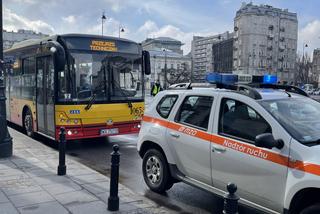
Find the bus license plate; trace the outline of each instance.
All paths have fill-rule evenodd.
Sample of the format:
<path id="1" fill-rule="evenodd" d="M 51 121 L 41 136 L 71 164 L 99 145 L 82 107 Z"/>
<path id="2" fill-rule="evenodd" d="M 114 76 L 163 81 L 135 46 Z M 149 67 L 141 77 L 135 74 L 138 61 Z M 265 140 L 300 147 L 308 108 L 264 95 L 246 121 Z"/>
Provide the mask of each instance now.
<path id="1" fill-rule="evenodd" d="M 114 128 L 112 129 L 101 129 L 100 131 L 100 135 L 107 135 L 118 134 L 119 133 L 119 129 L 118 128 Z"/>

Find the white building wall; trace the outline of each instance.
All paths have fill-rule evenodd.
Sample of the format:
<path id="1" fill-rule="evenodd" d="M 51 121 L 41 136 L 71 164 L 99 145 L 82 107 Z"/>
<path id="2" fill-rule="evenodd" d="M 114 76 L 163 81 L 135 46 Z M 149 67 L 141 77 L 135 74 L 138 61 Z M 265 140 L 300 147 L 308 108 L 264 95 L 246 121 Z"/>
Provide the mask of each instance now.
<path id="1" fill-rule="evenodd" d="M 212 45 L 223 40 L 233 37 L 233 33 L 226 32 L 221 34 L 205 37 L 194 36 L 191 45 L 191 51 L 193 63 L 193 71 L 195 79 L 203 79 L 206 74 L 213 71 L 213 60 Z"/>
<path id="2" fill-rule="evenodd" d="M 294 69 L 296 57 L 297 43 L 297 32 L 298 28 L 297 15 L 284 10 L 265 5 L 258 6 L 250 4 L 242 5 L 242 8 L 238 11 L 234 21 L 235 30 L 234 39 L 235 37 L 234 48 L 234 61 L 233 66 L 235 70 L 235 73 L 260 75 L 268 73 L 277 75 L 280 80 L 290 82 L 294 80 Z"/>
<path id="3" fill-rule="evenodd" d="M 48 36 L 48 35 L 40 33 L 36 33 L 36 32 L 29 30 L 25 30 L 21 29 L 16 32 L 12 31 L 3 31 L 3 45 L 4 49 L 8 49 L 8 48 L 12 47 L 13 44 L 19 42 L 30 39 L 40 39 Z"/>
<path id="4" fill-rule="evenodd" d="M 186 65 L 188 70 L 191 72 L 191 58 L 182 55 L 178 57 L 176 56 L 172 57 L 168 56 L 167 55 L 166 60 L 165 57 L 160 55 L 160 56 L 153 57 L 153 56 L 150 57 L 151 73 L 148 77 L 148 80 L 146 84 L 146 90 L 150 90 L 153 83 L 159 80 L 162 87 L 164 86 L 164 74 L 163 70 L 165 67 L 165 61 L 167 62 L 167 69 L 173 68 L 177 70 L 179 66 Z M 169 74 L 168 77 L 170 79 Z"/>

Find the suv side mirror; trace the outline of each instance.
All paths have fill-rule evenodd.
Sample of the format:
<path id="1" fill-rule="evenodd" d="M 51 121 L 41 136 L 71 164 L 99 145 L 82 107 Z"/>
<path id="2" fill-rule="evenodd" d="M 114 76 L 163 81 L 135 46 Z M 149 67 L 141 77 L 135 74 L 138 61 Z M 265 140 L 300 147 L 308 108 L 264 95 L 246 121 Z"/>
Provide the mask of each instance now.
<path id="1" fill-rule="evenodd" d="M 150 53 L 148 51 L 144 51 L 142 52 L 143 66 L 143 71 L 146 75 L 150 75 L 151 74 L 150 59 Z"/>
<path id="2" fill-rule="evenodd" d="M 264 148 L 273 149 L 271 148 L 275 147 L 279 149 L 282 149 L 284 147 L 284 143 L 283 140 L 279 139 L 275 140 L 272 134 L 270 133 L 262 133 L 264 134 L 257 135 L 255 139 L 255 146 Z"/>

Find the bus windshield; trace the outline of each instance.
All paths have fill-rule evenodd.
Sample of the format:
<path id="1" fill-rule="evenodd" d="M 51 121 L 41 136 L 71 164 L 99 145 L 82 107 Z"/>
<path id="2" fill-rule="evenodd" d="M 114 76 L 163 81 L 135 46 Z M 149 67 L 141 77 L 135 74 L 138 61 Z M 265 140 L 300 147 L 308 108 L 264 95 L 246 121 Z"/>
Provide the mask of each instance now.
<path id="1" fill-rule="evenodd" d="M 69 51 L 66 69 L 58 74 L 59 79 L 58 96 L 60 102 L 87 102 L 94 96 L 96 102 L 129 101 L 141 100 L 143 97 L 142 88 L 140 82 L 142 78 L 141 65 L 141 56 L 134 54 L 112 53 L 102 53 L 86 51 Z"/>

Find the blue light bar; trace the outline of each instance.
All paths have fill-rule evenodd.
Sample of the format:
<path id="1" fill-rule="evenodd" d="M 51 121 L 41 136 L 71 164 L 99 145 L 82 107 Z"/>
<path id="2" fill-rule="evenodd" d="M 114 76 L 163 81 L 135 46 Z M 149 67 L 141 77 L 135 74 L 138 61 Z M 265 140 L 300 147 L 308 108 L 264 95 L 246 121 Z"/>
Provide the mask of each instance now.
<path id="1" fill-rule="evenodd" d="M 234 83 L 238 82 L 238 75 L 230 74 L 222 74 L 221 78 L 221 82 L 224 84 L 236 84 Z"/>
<path id="2" fill-rule="evenodd" d="M 268 84 L 276 84 L 277 82 L 277 76 L 275 75 L 264 75 L 263 78 L 263 83 Z"/>
<path id="3" fill-rule="evenodd" d="M 206 76 L 206 80 L 210 83 L 215 84 L 233 84 L 237 82 L 238 80 L 238 76 L 233 74 L 225 73 L 210 73 Z"/>
<path id="4" fill-rule="evenodd" d="M 217 73 L 210 73 L 206 76 L 206 80 L 210 83 L 214 84 L 215 83 L 221 83 L 221 74 Z"/>

